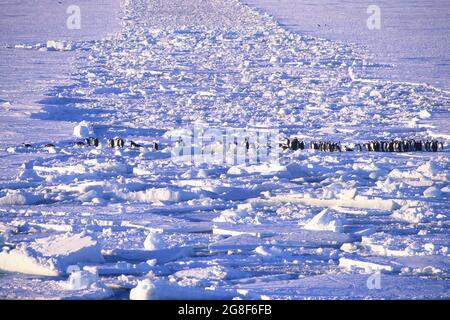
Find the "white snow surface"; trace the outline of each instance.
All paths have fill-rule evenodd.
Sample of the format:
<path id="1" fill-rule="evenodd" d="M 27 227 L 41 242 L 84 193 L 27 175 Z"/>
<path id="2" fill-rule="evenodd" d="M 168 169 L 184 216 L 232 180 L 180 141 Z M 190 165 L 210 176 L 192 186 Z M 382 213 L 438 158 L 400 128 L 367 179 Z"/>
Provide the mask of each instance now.
<path id="1" fill-rule="evenodd" d="M 267 14 L 235 0 L 121 0 L 121 25 L 114 34 L 90 37 L 58 37 L 6 39 L 8 46 L 0 50 L 0 56 L 44 59 L 45 71 L 50 73 L 51 61 L 56 61 L 55 75 L 40 83 L 40 70 L 34 68 L 28 88 L 0 82 L 0 132 L 4 138 L 0 143 L 0 244 L 0 297 L 12 299 L 378 299 L 449 299 L 449 229 L 450 223 L 449 92 L 426 84 L 371 79 L 368 70 L 377 64 L 363 46 L 292 32 Z M 334 140 L 349 145 L 374 139 L 442 139 L 444 151 L 408 153 L 281 151 L 279 163 L 244 164 L 198 161 L 191 163 L 182 155 L 172 156 L 172 138 L 191 133 L 192 125 L 202 130 L 236 128 L 280 130 L 279 138 L 295 136 L 305 140 Z M 375 272 L 381 272 L 381 289 L 370 289 L 366 281 Z M 125 148 L 107 148 L 108 138 L 123 137 Z M 99 138 L 99 147 L 75 145 L 91 135 Z M 202 150 L 194 144 L 194 154 L 213 153 L 221 146 L 213 143 Z M 23 83 L 19 75 L 2 65 L 13 83 Z M 130 148 L 130 140 L 142 145 L 138 148 Z M 155 141 L 160 143 L 159 151 L 152 148 Z M 228 148 L 227 157 L 233 157 L 233 148 Z"/>

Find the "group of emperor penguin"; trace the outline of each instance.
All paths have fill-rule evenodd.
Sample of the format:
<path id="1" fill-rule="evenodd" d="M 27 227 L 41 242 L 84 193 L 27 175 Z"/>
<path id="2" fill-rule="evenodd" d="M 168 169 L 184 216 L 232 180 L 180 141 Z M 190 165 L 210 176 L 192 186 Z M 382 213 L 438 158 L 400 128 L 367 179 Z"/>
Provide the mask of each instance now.
<path id="1" fill-rule="evenodd" d="M 125 146 L 125 140 L 119 137 L 114 137 L 116 138 L 111 138 L 107 139 L 107 146 L 110 148 L 124 148 Z M 88 146 L 97 147 L 99 146 L 99 142 L 98 138 L 93 137 L 89 137 L 89 138 L 84 139 L 84 141 L 78 141 L 74 144 L 79 147 Z M 134 140 L 129 140 L 129 147 L 134 148 L 140 148 L 144 146 L 140 144 L 133 141 Z M 157 142 L 152 142 L 152 148 L 156 151 L 160 150 L 159 149 L 159 143 Z"/>

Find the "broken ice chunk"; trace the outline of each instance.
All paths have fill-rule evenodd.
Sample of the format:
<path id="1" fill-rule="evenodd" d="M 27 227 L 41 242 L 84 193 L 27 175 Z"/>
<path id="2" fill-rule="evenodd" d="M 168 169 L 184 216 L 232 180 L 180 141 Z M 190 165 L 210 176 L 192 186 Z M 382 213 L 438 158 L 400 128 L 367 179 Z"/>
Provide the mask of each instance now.
<path id="1" fill-rule="evenodd" d="M 48 40 L 46 44 L 46 46 L 47 50 L 52 51 L 69 51 L 73 50 L 73 45 L 69 43 L 67 43 L 63 41 Z"/>
<path id="2" fill-rule="evenodd" d="M 147 250 L 156 250 L 165 249 L 166 245 L 163 240 L 161 234 L 157 232 L 150 232 L 147 236 L 144 242 L 144 248 Z"/>
<path id="3" fill-rule="evenodd" d="M 320 230 L 325 231 L 342 232 L 343 228 L 341 220 L 335 217 L 328 209 L 325 209 L 311 219 L 304 227 L 305 229 L 310 230 Z"/>
<path id="4" fill-rule="evenodd" d="M 100 247 L 97 242 L 89 236 L 81 234 L 66 234 L 62 235 L 56 235 L 44 238 L 38 239 L 29 244 L 22 244 L 10 251 L 0 253 L 0 270 L 30 274 L 52 276 L 56 276 L 65 274 L 68 267 L 81 262 L 89 262 L 100 263 L 104 262 Z"/>
<path id="5" fill-rule="evenodd" d="M 86 138 L 92 135 L 93 135 L 93 129 L 91 125 L 86 121 L 81 121 L 78 125 L 74 127 L 73 134 L 76 137 L 82 138 Z"/>

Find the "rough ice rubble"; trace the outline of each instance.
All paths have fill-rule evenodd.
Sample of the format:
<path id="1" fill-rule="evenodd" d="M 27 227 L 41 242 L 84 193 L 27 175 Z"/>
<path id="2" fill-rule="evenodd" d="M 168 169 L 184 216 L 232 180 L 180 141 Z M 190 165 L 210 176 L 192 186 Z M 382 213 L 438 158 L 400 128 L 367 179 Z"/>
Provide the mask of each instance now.
<path id="1" fill-rule="evenodd" d="M 284 165 L 273 163 L 266 163 L 258 165 L 254 165 L 250 166 L 242 165 L 231 166 L 228 170 L 227 173 L 231 175 L 254 174 L 258 173 L 264 176 L 276 176 L 280 178 L 296 178 L 303 177 L 308 174 L 309 170 L 301 165 L 295 162 Z"/>
<path id="2" fill-rule="evenodd" d="M 96 274 L 100 276 L 105 276 L 109 277 L 113 276 L 134 275 L 142 275 L 151 272 L 156 271 L 154 266 L 158 262 L 154 259 L 143 262 L 135 263 L 131 263 L 123 261 L 111 264 L 91 265 L 82 267 L 84 268 L 82 269 L 91 273 Z"/>
<path id="3" fill-rule="evenodd" d="M 437 174 L 441 172 L 441 170 L 437 163 L 433 161 L 429 161 L 424 164 L 418 167 L 417 170 L 418 171 L 424 174 L 425 176 L 430 177 L 436 176 Z"/>
<path id="4" fill-rule="evenodd" d="M 368 236 L 363 236 L 361 240 L 361 246 L 369 253 L 380 256 L 395 257 L 420 256 L 433 255 L 448 255 L 449 250 L 448 239 L 444 238 L 437 238 L 432 242 L 428 242 L 426 236 L 420 234 L 407 236 L 391 235 L 383 232 L 379 232 Z"/>
<path id="5" fill-rule="evenodd" d="M 264 246 L 259 246 L 255 248 L 254 252 L 258 255 L 262 257 L 262 259 L 270 260 L 271 259 L 276 258 L 282 255 L 283 253 L 283 251 L 279 248 L 274 246 L 270 247 Z"/>
<path id="6" fill-rule="evenodd" d="M 123 195 L 124 198 L 135 201 L 146 202 L 151 203 L 153 202 L 168 201 L 172 202 L 187 201 L 195 198 L 199 196 L 192 192 L 181 190 L 174 190 L 167 188 L 151 188 L 153 189 L 148 189 L 144 191 L 139 191 L 126 194 Z"/>
<path id="7" fill-rule="evenodd" d="M 104 262 L 100 247 L 97 242 L 89 236 L 81 234 L 64 234 L 51 236 L 44 238 L 40 238 L 29 244 L 21 243 L 14 248 L 8 251 L 4 251 L 0 253 L 0 270 L 12 272 L 17 272 L 29 274 L 52 276 L 64 275 L 70 265 L 74 265 L 81 262 L 90 262 L 99 263 Z"/>
<path id="8" fill-rule="evenodd" d="M 154 260 L 158 264 L 164 264 L 168 262 L 177 260 L 179 259 L 193 256 L 193 247 L 187 246 L 183 246 L 181 247 L 177 247 L 165 249 L 155 250 L 124 249 L 116 249 L 106 252 L 105 251 L 105 255 L 125 260 L 132 261 L 149 261 Z"/>
<path id="9" fill-rule="evenodd" d="M 163 280 L 157 280 L 145 279 L 138 282 L 137 286 L 130 291 L 130 300 L 181 300 L 226 299 L 231 299 L 239 295 L 235 290 L 230 290 L 210 288 L 206 288 L 191 286 L 183 286 Z"/>
<path id="10" fill-rule="evenodd" d="M 85 271 L 87 270 L 77 270 L 72 272 L 71 272 L 66 282 L 62 284 L 62 287 L 71 292 L 72 296 L 69 294 L 70 299 L 102 299 L 107 298 L 113 295 L 113 291 L 100 280 L 98 274 L 93 270 Z"/>
<path id="11" fill-rule="evenodd" d="M 356 270 L 363 270 L 367 273 L 373 273 L 377 271 L 393 272 L 394 270 L 398 270 L 400 269 L 398 265 L 395 267 L 390 264 L 386 264 L 375 262 L 365 259 L 357 258 L 359 259 L 354 259 L 343 257 L 339 258 L 339 266 L 344 269 L 351 271 Z"/>
<path id="12" fill-rule="evenodd" d="M 168 279 L 174 283 L 177 283 L 183 286 L 206 286 L 212 283 L 223 283 L 227 280 L 238 279 L 244 276 L 248 275 L 248 273 L 243 271 L 234 270 L 223 266 L 215 265 L 214 266 L 198 267 L 191 268 L 178 271 L 168 277 Z"/>
<path id="13" fill-rule="evenodd" d="M 42 181 L 43 179 L 44 178 L 40 177 L 34 169 L 33 167 L 33 163 L 31 162 L 27 163 L 22 164 L 20 173 L 19 174 L 17 180 L 36 181 Z"/>
<path id="14" fill-rule="evenodd" d="M 99 277 L 95 274 L 87 271 L 81 270 L 80 270 L 70 273 L 68 280 L 67 278 L 67 289 L 70 290 L 75 290 L 86 289 L 93 285 L 93 284 L 97 282 L 98 278 Z"/>
<path id="15" fill-rule="evenodd" d="M 48 40 L 46 44 L 46 46 L 47 50 L 52 51 L 69 51 L 73 50 L 74 46 L 75 45 L 69 42 L 52 40 Z"/>
<path id="16" fill-rule="evenodd" d="M 371 274 L 372 273 L 378 271 L 385 273 L 395 273 L 405 275 L 422 275 L 429 276 L 433 275 L 446 276 L 450 273 L 450 269 L 449 265 L 450 261 L 450 257 L 441 255 L 434 256 L 430 255 L 417 255 L 395 256 L 358 256 L 354 255 L 345 255 L 339 259 L 339 267 L 346 270 L 351 271 L 363 272 Z"/>
<path id="17" fill-rule="evenodd" d="M 29 192 L 17 191 L 11 191 L 2 197 L 0 197 L 0 205 L 33 205 L 41 203 L 45 201 L 44 197 L 42 195 L 30 193 Z"/>
<path id="18" fill-rule="evenodd" d="M 352 154 L 342 154 L 330 157 L 308 152 L 286 157 L 301 161 L 301 170 L 288 171 L 285 165 L 255 168 L 247 167 L 217 168 L 220 184 L 227 184 L 226 188 L 213 187 L 203 194 L 212 197 L 206 206 L 199 206 L 195 201 L 183 203 L 175 201 L 161 205 L 159 195 L 155 206 L 139 206 L 141 201 L 121 198 L 116 191 L 141 192 L 150 180 L 151 187 L 178 190 L 177 185 L 165 177 L 177 179 L 187 168 L 179 169 L 155 156 L 144 159 L 140 170 L 127 170 L 127 165 L 135 165 L 132 152 L 100 150 L 94 152 L 67 148 L 68 157 L 50 159 L 33 168 L 39 175 L 52 177 L 40 185 L 59 202 L 54 205 L 64 213 L 52 221 L 62 228 L 70 221 L 77 229 L 87 226 L 104 238 L 111 249 L 109 258 L 129 261 L 156 259 L 158 264 L 170 263 L 176 269 L 186 270 L 186 265 L 200 259 L 193 254 L 192 246 L 184 251 L 182 246 L 191 241 L 215 249 L 214 256 L 205 256 L 205 261 L 213 265 L 222 263 L 228 255 L 232 264 L 242 263 L 252 270 L 255 286 L 252 290 L 271 297 L 295 298 L 326 295 L 342 297 L 358 296 L 369 297 L 374 294 L 364 291 L 366 277 L 338 272 L 336 277 L 330 270 L 335 270 L 333 263 L 325 263 L 326 271 L 308 263 L 299 271 L 296 266 L 275 258 L 257 259 L 257 266 L 252 266 L 253 259 L 274 246 L 291 248 L 335 246 L 352 240 L 359 249 L 359 230 L 363 229 L 369 235 L 381 229 L 387 237 L 400 233 L 394 242 L 403 243 L 409 233 L 419 233 L 432 227 L 429 238 L 417 239 L 408 254 L 425 254 L 431 259 L 425 263 L 436 268 L 436 255 L 444 253 L 444 245 L 435 242 L 438 236 L 445 235 L 446 218 L 438 218 L 446 209 L 444 198 L 424 199 L 418 205 L 426 209 L 405 214 L 418 217 L 418 226 L 392 221 L 399 209 L 389 216 L 393 195 L 388 187 L 394 188 L 409 206 L 411 198 L 421 198 L 426 187 L 446 181 L 433 175 L 416 174 L 417 162 L 434 157 L 416 153 L 416 159 L 407 155 L 373 155 L 357 154 L 358 160 L 370 157 L 373 163 L 355 160 Z M 363 84 L 355 81 L 350 88 L 338 70 L 342 64 L 336 54 L 355 57 L 344 47 L 314 39 L 286 35 L 282 28 L 273 29 L 270 21 L 231 10 L 231 16 L 248 20 L 241 31 L 239 24 L 230 26 L 238 31 L 229 33 L 227 28 L 215 31 L 187 27 L 181 30 L 156 11 L 149 25 L 161 24 L 160 31 L 131 24 L 120 38 L 107 43 L 97 42 L 95 52 L 89 48 L 89 74 L 80 73 L 81 79 L 89 79 L 90 91 L 83 82 L 61 92 L 61 96 L 74 93 L 92 99 L 80 106 L 80 110 L 105 112 L 105 116 L 97 119 L 106 129 L 124 125 L 124 135 L 143 127 L 142 135 L 148 128 L 186 125 L 196 118 L 203 118 L 205 123 L 258 125 L 266 117 L 271 126 L 290 126 L 288 134 L 308 132 L 314 138 L 327 136 L 362 139 L 369 135 L 394 137 L 398 134 L 425 136 L 425 132 L 401 128 L 403 121 L 407 121 L 418 112 L 409 105 L 419 98 L 421 108 L 438 109 L 446 97 L 420 86 L 412 88 L 403 84 Z M 300 215 L 275 215 L 280 206 L 276 198 L 244 211 L 255 226 L 235 226 L 216 224 L 214 234 L 210 235 L 213 214 L 209 210 L 219 210 L 227 222 L 246 222 L 245 218 L 226 214 L 233 211 L 240 198 L 233 196 L 242 192 L 243 180 L 248 185 L 258 185 L 270 180 L 271 190 L 263 199 L 267 200 L 279 194 L 289 194 L 280 205 L 290 211 L 302 210 L 308 218 L 312 206 L 324 208 L 338 205 L 349 219 L 349 235 L 318 231 L 298 231 Z M 440 297 L 446 289 L 439 280 L 426 282 L 422 279 L 397 277 L 388 278 L 391 283 L 409 284 L 408 297 Z M 123 247 L 128 246 L 141 248 L 143 239 L 135 234 L 152 228 L 163 231 L 178 239 L 177 245 L 168 249 L 150 251 Z M 139 274 L 152 269 L 148 263 L 125 263 L 92 265 L 101 274 Z M 180 215 L 179 220 L 136 224 L 137 216 L 126 212 L 141 211 Z M 76 206 L 79 200 L 95 204 L 93 191 L 105 199 L 94 211 L 80 219 L 66 206 Z M 15 211 L 11 215 L 5 207 L 6 221 L 12 216 L 32 224 L 48 217 L 40 208 L 31 213 Z M 279 284 L 277 270 L 302 272 L 306 269 L 313 274 L 322 273 L 323 278 L 306 274 L 304 279 Z M 339 192 L 334 192 L 325 200 L 323 192 L 337 181 L 349 192 L 342 200 Z M 85 163 L 79 172 L 69 170 L 86 159 L 116 164 L 96 169 L 96 165 Z M 200 188 L 206 175 L 215 176 L 214 168 L 205 175 L 195 168 L 190 179 L 198 179 Z M 393 167 L 403 172 L 401 176 L 390 175 L 388 183 L 378 186 L 377 179 L 385 180 Z M 229 3 L 211 1 L 195 9 L 218 4 L 222 10 L 230 10 Z M 377 241 L 373 243 L 392 250 L 404 251 L 385 241 Z M 387 297 L 400 297 L 404 293 L 391 289 L 384 292 Z M 377 251 L 364 244 L 362 255 L 374 255 Z M 205 61 L 209 63 L 207 76 L 200 72 L 191 73 L 189 67 L 204 71 Z M 245 61 L 236 68 L 242 48 L 246 50 Z M 124 210 L 117 214 L 112 204 L 123 203 Z M 257 211 L 263 211 L 267 219 L 255 220 Z M 270 271 L 258 269 L 264 262 L 270 262 Z M 129 4 L 134 15 L 140 13 L 131 6 L 144 2 L 136 1 Z M 376 208 L 386 209 L 382 217 L 376 216 Z M 199 18 L 215 23 L 208 15 L 200 14 Z M 437 176 L 445 178 L 446 168 L 441 168 Z M 14 186 L 36 190 L 33 184 Z M 414 177 L 417 188 L 406 187 Z M 392 96 L 393 106 L 387 110 L 386 103 Z M 140 182 L 130 175 L 140 171 Z M 224 239 L 215 234 L 237 234 Z M 239 250 L 250 251 L 247 255 L 236 255 Z M 206 84 L 200 93 L 196 83 Z M 299 203 L 296 193 L 307 199 Z M 328 127 L 331 122 L 335 127 L 322 130 L 321 125 Z M 223 202 L 230 189 L 234 194 L 226 198 L 227 204 Z M 135 60 L 135 49 L 143 54 Z M 128 288 L 134 282 L 125 279 Z M 307 252 L 314 258 L 319 254 Z M 154 185 L 154 181 L 161 181 L 161 185 Z M 201 232 L 198 240 L 194 232 Z M 315 47 L 310 55 L 310 44 Z M 132 90 L 123 90 L 124 84 Z M 144 141 L 155 138 L 145 136 Z M 187 189 L 198 191 L 191 185 Z M 108 213 L 100 213 L 103 207 Z"/>
<path id="19" fill-rule="evenodd" d="M 450 177 L 450 173 L 448 171 L 445 167 L 445 159 L 438 159 L 442 161 L 435 161 L 431 160 L 424 163 L 419 166 L 413 170 L 406 170 L 394 169 L 390 172 L 388 176 L 394 178 L 401 179 L 401 178 L 410 180 L 426 180 L 427 178 L 433 181 L 449 181 Z"/>
<path id="20" fill-rule="evenodd" d="M 370 198 L 366 196 L 357 196 L 353 199 L 331 199 L 309 198 L 305 197 L 302 195 L 294 195 L 287 194 L 283 195 L 280 195 L 269 198 L 267 201 L 274 202 L 279 201 L 285 203 L 301 203 L 306 205 L 322 207 L 336 207 L 334 206 L 345 207 L 357 208 L 366 209 L 372 209 L 386 211 L 392 211 L 400 207 L 398 203 L 390 199 L 386 200 L 384 199 Z M 354 190 L 344 196 L 346 197 L 348 195 L 354 195 Z"/>
<path id="21" fill-rule="evenodd" d="M 212 245 L 218 248 L 224 245 L 231 245 L 233 242 L 229 240 L 239 239 L 237 243 L 239 248 L 241 236 L 251 236 L 243 239 L 250 240 L 246 243 L 242 244 L 254 248 L 265 244 L 268 245 L 286 247 L 304 247 L 339 246 L 347 242 L 351 242 L 353 237 L 343 233 L 319 230 L 308 230 L 301 227 L 297 224 L 293 225 L 288 225 L 272 224 L 269 226 L 262 224 L 240 224 L 216 223 L 213 227 L 213 234 L 220 235 L 224 235 L 233 236 L 227 241 L 227 240 Z"/>
<path id="22" fill-rule="evenodd" d="M 355 188 L 351 188 L 343 186 L 341 183 L 333 183 L 324 188 L 322 199 L 337 199 L 350 200 L 355 198 L 357 191 Z"/>
<path id="23" fill-rule="evenodd" d="M 247 211 L 245 210 L 233 210 L 229 209 L 231 210 L 226 210 L 222 211 L 220 215 L 212 220 L 214 221 L 212 222 L 225 222 L 236 223 L 238 222 L 242 223 L 243 222 L 245 217 L 249 215 Z"/>
<path id="24" fill-rule="evenodd" d="M 31 279 L 22 276 L 16 277 L 11 277 L 11 275 L 3 275 L 2 280 L 1 278 L 0 295 L 5 299 L 13 299 L 52 300 L 58 299 L 59 300 L 99 300 L 108 298 L 113 296 L 114 292 L 100 281 L 95 282 L 88 287 L 83 289 L 69 289 L 67 280 L 54 280 L 42 277 Z M 27 295 L 23 295 L 23 291 L 27 291 Z M 19 293 L 17 287 L 21 289 Z"/>
<path id="25" fill-rule="evenodd" d="M 127 227 L 147 230 L 151 233 L 164 233 L 168 234 L 173 233 L 206 233 L 211 231 L 211 227 L 212 223 L 208 221 L 202 222 L 194 222 L 174 217 L 163 215 L 158 214 L 154 214 L 149 212 L 144 216 L 140 218 L 136 218 L 130 221 L 125 221 L 121 222 L 121 225 Z"/>
<path id="26" fill-rule="evenodd" d="M 423 206 L 418 205 L 414 206 L 404 205 L 400 209 L 396 210 L 392 213 L 392 217 L 397 219 L 406 221 L 412 223 L 428 222 L 433 220 L 432 219 L 436 217 L 436 213 L 432 210 Z"/>

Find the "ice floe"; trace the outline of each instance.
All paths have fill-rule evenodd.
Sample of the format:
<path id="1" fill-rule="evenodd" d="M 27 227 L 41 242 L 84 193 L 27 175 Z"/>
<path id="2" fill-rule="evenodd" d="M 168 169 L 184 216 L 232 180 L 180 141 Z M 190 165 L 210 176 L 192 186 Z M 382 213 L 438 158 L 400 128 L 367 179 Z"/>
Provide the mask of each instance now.
<path id="1" fill-rule="evenodd" d="M 101 253 L 101 249 L 97 242 L 89 236 L 80 234 L 66 234 L 37 239 L 28 245 L 24 244 L 20 244 L 14 248 L 0 253 L 0 270 L 12 272 L 51 276 L 65 275 L 69 266 L 84 262 L 103 262 L 104 260 Z"/>

